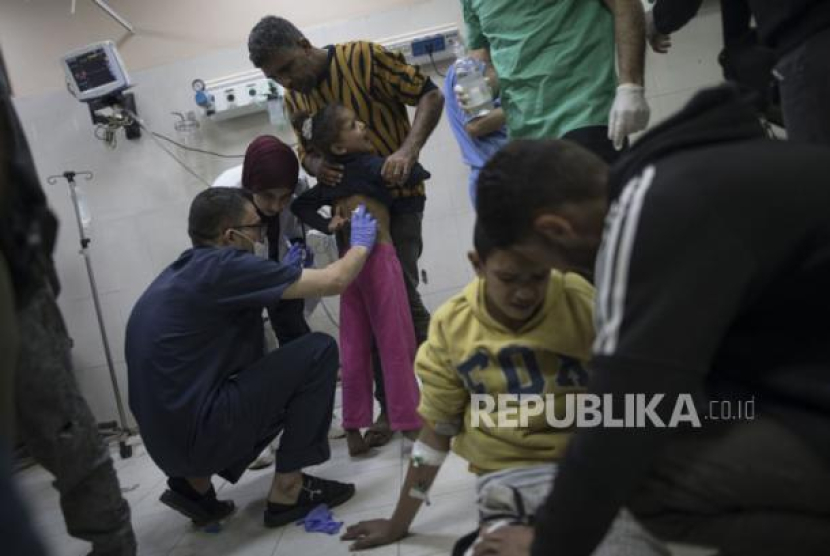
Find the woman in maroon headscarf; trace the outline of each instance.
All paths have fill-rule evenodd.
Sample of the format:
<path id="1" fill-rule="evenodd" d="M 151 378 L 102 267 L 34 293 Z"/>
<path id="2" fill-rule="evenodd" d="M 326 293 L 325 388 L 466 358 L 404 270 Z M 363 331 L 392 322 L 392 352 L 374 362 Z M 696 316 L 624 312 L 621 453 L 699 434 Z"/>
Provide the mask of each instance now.
<path id="1" fill-rule="evenodd" d="M 262 219 L 268 224 L 267 233 L 268 257 L 279 262 L 280 244 L 282 236 L 280 226 L 280 214 L 291 202 L 299 177 L 299 163 L 294 151 L 287 145 L 274 136 L 263 135 L 256 138 L 248 147 L 244 159 L 241 186 L 251 194 Z M 311 331 L 304 317 L 304 299 L 296 300 L 282 300 L 268 309 L 269 319 L 281 347 Z M 304 251 L 304 237 L 288 239 L 296 246 L 283 258 L 302 256 L 311 257 Z"/>

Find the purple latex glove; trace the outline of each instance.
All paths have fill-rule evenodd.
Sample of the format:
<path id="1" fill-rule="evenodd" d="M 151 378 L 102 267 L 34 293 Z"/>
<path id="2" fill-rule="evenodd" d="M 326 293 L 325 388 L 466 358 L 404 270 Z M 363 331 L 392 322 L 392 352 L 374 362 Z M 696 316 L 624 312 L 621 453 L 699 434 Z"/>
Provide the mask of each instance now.
<path id="1" fill-rule="evenodd" d="M 366 247 L 370 252 L 375 243 L 377 234 L 377 222 L 371 214 L 367 212 L 365 205 L 361 204 L 353 213 L 351 217 L 351 229 L 350 234 L 352 247 Z"/>
<path id="2" fill-rule="evenodd" d="M 305 255 L 305 250 L 301 244 L 293 243 L 282 260 L 282 264 L 286 266 L 293 266 L 297 268 L 302 268 Z"/>
<path id="3" fill-rule="evenodd" d="M 344 522 L 338 522 L 333 520 L 333 516 L 331 511 L 326 504 L 321 504 L 308 513 L 304 519 L 297 521 L 297 525 L 304 525 L 306 532 L 322 532 L 331 535 L 338 534 Z"/>
<path id="4" fill-rule="evenodd" d="M 304 250 L 304 256 L 305 254 L 303 266 L 305 268 L 314 268 L 314 254 L 310 249 L 306 248 Z"/>

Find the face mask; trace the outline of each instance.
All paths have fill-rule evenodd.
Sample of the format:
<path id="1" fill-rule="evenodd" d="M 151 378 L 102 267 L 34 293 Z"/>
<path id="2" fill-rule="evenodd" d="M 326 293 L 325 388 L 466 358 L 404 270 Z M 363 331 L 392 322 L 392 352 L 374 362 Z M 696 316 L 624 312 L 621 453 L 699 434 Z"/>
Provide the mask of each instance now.
<path id="1" fill-rule="evenodd" d="M 267 240 L 260 242 L 254 242 L 253 247 L 254 245 L 254 255 L 261 258 L 265 259 L 269 259 L 269 248 Z"/>
<path id="2" fill-rule="evenodd" d="M 264 242 L 260 241 L 261 242 L 254 241 L 246 235 L 234 230 L 231 231 L 242 237 L 253 245 L 253 254 L 258 257 L 266 259 L 270 258 L 269 257 L 269 249 L 267 243 L 267 237 Z"/>

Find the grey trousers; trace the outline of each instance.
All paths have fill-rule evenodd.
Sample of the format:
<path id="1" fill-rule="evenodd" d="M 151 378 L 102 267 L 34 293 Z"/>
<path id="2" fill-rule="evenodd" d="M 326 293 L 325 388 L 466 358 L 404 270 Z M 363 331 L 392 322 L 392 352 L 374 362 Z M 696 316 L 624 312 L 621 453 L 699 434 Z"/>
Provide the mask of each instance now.
<path id="1" fill-rule="evenodd" d="M 56 478 L 54 484 L 60 495 L 61 506 L 69 534 L 92 543 L 94 556 L 132 556 L 136 554 L 136 541 L 131 524 L 129 506 L 122 496 L 111 457 L 99 434 L 95 419 L 80 393 L 73 375 L 70 360 L 70 342 L 61 314 L 51 290 L 45 286 L 36 293 L 27 306 L 18 312 L 18 326 L 21 340 L 19 364 L 15 379 L 17 425 L 21 436 L 35 459 Z"/>
<path id="2" fill-rule="evenodd" d="M 555 482 L 558 466 L 553 464 L 528 467 L 520 467 L 486 474 L 477 478 L 476 487 L 481 528 L 490 532 L 502 526 L 517 523 L 530 524 L 539 507 L 543 504 Z M 613 522 L 606 536 L 593 553 L 593 556 L 670 556 L 667 547 L 649 533 L 627 510 L 622 509 Z M 466 551 L 465 556 L 472 556 L 473 551 L 472 547 Z"/>
<path id="3" fill-rule="evenodd" d="M 822 459 L 789 429 L 770 418 L 758 416 L 754 421 L 728 423 L 709 429 L 679 433 L 655 464 L 645 484 L 628 506 L 646 527 L 663 539 L 715 547 L 725 556 L 820 556 L 830 554 L 830 463 Z"/>

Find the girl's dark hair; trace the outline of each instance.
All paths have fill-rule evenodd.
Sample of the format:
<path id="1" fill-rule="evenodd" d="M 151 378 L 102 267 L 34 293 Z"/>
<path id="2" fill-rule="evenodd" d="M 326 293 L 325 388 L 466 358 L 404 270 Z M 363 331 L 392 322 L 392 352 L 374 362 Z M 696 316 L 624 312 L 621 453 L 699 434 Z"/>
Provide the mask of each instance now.
<path id="1" fill-rule="evenodd" d="M 297 112 L 292 117 L 292 125 L 298 132 L 304 144 L 312 147 L 324 157 L 332 156 L 331 147 L 338 140 L 340 129 L 340 119 L 342 111 L 345 107 L 337 102 L 327 105 L 312 116 L 305 112 Z M 303 131 L 307 130 L 307 120 L 311 120 L 310 137 Z"/>

